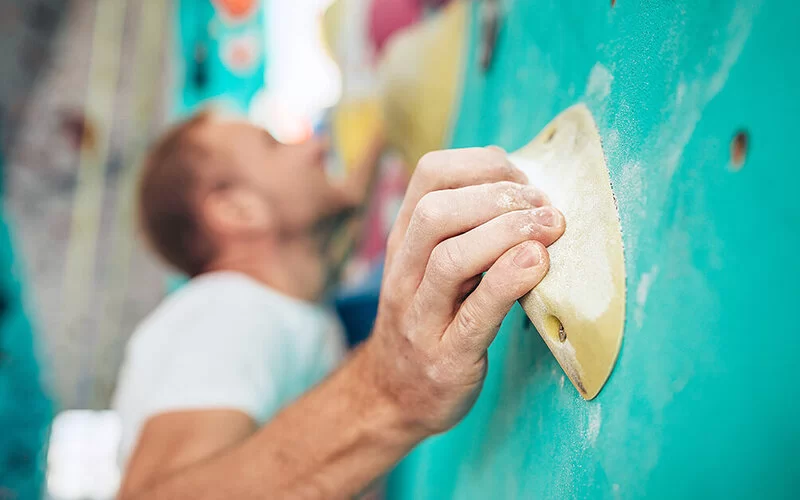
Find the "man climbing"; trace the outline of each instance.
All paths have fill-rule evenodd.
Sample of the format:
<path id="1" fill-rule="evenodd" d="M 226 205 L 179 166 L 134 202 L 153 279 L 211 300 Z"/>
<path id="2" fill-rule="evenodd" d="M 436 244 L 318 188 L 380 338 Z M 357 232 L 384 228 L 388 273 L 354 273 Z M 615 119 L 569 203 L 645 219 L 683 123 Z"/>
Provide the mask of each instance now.
<path id="1" fill-rule="evenodd" d="M 564 233 L 564 218 L 497 149 L 481 148 L 428 153 L 416 169 L 390 238 L 378 315 L 372 336 L 329 378 L 288 406 L 281 408 L 324 376 L 341 353 L 334 320 L 316 304 L 324 285 L 325 257 L 318 229 L 323 221 L 353 206 L 367 189 L 363 173 L 346 188 L 329 183 L 321 167 L 322 147 L 314 141 L 298 146 L 284 146 L 256 127 L 203 114 L 167 135 L 151 154 L 142 182 L 142 212 L 145 229 L 156 250 L 169 262 L 193 276 L 191 283 L 164 303 L 135 333 L 127 352 L 115 404 L 124 422 L 123 460 L 134 446 L 120 495 L 121 499 L 340 498 L 359 492 L 425 438 L 448 429 L 464 416 L 478 396 L 486 370 L 488 348 L 511 305 L 540 282 L 550 266 L 546 248 Z"/>

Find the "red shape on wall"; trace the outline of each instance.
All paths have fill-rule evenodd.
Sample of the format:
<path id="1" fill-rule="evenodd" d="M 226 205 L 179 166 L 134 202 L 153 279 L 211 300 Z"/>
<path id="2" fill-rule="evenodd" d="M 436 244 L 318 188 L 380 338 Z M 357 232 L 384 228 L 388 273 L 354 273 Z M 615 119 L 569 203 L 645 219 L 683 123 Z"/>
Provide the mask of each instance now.
<path id="1" fill-rule="evenodd" d="M 261 0 L 211 0 L 218 13 L 225 20 L 233 22 L 242 22 L 248 19 L 258 10 Z"/>
<path id="2" fill-rule="evenodd" d="M 368 22 L 369 37 L 378 54 L 382 53 L 384 47 L 392 36 L 419 21 L 423 14 L 423 9 L 418 0 L 373 0 L 370 7 Z"/>

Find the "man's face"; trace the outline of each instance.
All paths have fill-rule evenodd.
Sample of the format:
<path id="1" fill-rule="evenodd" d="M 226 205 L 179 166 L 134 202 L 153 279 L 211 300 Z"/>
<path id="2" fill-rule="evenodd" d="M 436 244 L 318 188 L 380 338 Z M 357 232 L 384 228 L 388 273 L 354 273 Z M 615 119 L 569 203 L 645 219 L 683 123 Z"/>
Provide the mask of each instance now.
<path id="1" fill-rule="evenodd" d="M 232 170 L 220 173 L 226 177 L 229 173 L 233 180 L 265 197 L 278 220 L 282 231 L 294 232 L 307 230 L 322 218 L 336 212 L 341 205 L 342 192 L 330 182 L 325 170 L 326 159 L 329 147 L 326 139 L 313 138 L 297 145 L 288 145 L 278 142 L 264 129 L 242 121 L 234 121 L 215 117 L 205 124 L 200 132 L 207 144 L 221 152 L 224 159 L 231 159 L 218 167 Z"/>

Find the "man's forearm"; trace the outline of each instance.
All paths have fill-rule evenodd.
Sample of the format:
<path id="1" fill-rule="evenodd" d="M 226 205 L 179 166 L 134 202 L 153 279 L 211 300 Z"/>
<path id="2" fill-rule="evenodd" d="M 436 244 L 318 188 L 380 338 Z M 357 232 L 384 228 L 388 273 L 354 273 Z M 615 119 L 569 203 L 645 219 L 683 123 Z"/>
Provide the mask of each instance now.
<path id="1" fill-rule="evenodd" d="M 270 423 L 236 448 L 180 472 L 133 497 L 137 499 L 207 499 L 230 498 L 245 499 L 268 498 L 344 498 L 356 494 L 390 468 L 424 437 L 424 433 L 403 420 L 402 413 L 395 403 L 385 397 L 371 381 L 373 369 L 362 348 L 337 373 L 275 417 Z"/>

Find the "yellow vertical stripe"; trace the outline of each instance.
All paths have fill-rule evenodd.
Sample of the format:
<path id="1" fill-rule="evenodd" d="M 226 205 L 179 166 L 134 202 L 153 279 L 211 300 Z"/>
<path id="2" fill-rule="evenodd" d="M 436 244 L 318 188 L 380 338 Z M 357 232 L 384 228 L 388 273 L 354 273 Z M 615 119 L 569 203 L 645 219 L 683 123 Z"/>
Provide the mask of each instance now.
<path id="1" fill-rule="evenodd" d="M 160 74 L 170 3 L 166 2 L 144 2 L 139 20 L 134 64 L 137 69 L 134 91 L 131 122 L 126 125 L 129 138 L 125 145 L 124 158 L 124 173 L 120 181 L 119 192 L 116 208 L 110 263 L 110 276 L 105 286 L 104 306 L 97 312 L 103 315 L 99 327 L 100 336 L 95 365 L 97 373 L 96 379 L 110 385 L 96 387 L 92 397 L 104 402 L 110 395 L 117 367 L 112 361 L 117 357 L 108 355 L 122 348 L 121 344 L 126 338 L 120 330 L 125 300 L 128 290 L 135 233 L 135 192 L 143 154 L 149 135 L 148 128 L 158 107 L 157 102 L 161 81 Z"/>

